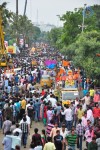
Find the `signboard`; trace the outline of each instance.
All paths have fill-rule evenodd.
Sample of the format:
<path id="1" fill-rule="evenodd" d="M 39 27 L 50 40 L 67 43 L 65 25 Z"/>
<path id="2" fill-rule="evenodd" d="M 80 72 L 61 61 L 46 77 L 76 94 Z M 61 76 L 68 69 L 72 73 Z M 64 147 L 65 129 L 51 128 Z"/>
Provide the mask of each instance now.
<path id="1" fill-rule="evenodd" d="M 16 54 L 16 47 L 13 46 L 9 46 L 6 48 L 7 52 L 7 53 L 14 54 Z"/>

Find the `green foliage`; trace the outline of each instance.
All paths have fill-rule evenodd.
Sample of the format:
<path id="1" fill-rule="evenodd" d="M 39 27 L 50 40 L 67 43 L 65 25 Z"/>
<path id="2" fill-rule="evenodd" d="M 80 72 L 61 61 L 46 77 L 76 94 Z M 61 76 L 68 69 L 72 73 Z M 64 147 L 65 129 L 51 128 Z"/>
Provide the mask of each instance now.
<path id="1" fill-rule="evenodd" d="M 7 3 L 5 1 L 4 4 L 3 2 L 1 6 L 0 4 L 0 10 L 3 21 L 3 25 L 6 26 L 8 22 L 8 20 L 12 18 L 12 15 L 13 13 L 7 9 L 6 10 Z"/>
<path id="2" fill-rule="evenodd" d="M 23 37 L 26 42 L 26 43 L 31 44 L 32 41 L 36 41 L 39 36 L 41 32 L 40 29 L 32 24 L 31 20 L 28 19 L 27 16 L 25 16 L 19 15 L 17 19 L 15 18 L 17 17 L 16 14 L 13 14 L 13 16 L 11 20 L 9 22 L 5 29 L 6 32 L 9 37 L 10 35 L 10 38 L 13 38 L 11 39 L 19 37 L 20 39 L 20 36 L 24 36 Z"/>
<path id="3" fill-rule="evenodd" d="M 60 39 L 61 41 L 62 28 L 53 28 L 53 30 L 52 28 L 50 32 L 48 32 L 48 38 L 50 42 L 50 44 L 54 46 L 54 47 L 58 47 L 56 46 L 60 47 L 61 42 Z"/>
<path id="4" fill-rule="evenodd" d="M 96 57 L 96 54 L 99 53 L 100 53 L 100 32 L 94 31 L 90 31 L 92 32 L 87 32 L 82 34 L 78 36 L 76 42 L 69 46 L 69 48 L 71 47 L 74 52 L 72 57 L 73 61 L 76 66 L 81 67 L 85 70 L 88 77 L 95 77 L 99 75 L 100 75 L 100 58 Z"/>
<path id="5" fill-rule="evenodd" d="M 61 18 L 62 21 L 64 21 L 64 24 L 62 37 L 62 41 L 66 46 L 73 42 L 74 42 L 75 39 L 78 33 L 79 35 L 80 31 L 80 28 L 79 30 L 78 25 L 80 25 L 82 21 L 82 15 L 80 11 L 71 12 L 67 11 L 69 12 L 66 12 L 66 14 L 64 14 Z"/>

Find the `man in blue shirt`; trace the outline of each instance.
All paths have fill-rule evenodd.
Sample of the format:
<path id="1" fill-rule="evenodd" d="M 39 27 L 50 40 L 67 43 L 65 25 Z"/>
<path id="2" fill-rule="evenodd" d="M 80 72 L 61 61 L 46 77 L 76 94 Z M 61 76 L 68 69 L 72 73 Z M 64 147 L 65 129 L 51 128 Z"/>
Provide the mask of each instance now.
<path id="1" fill-rule="evenodd" d="M 4 150 L 11 150 L 12 143 L 12 139 L 6 136 L 5 136 L 2 142 L 2 143 L 4 146 Z M 6 135 L 10 135 L 11 133 L 12 132 L 8 131 L 7 130 Z"/>

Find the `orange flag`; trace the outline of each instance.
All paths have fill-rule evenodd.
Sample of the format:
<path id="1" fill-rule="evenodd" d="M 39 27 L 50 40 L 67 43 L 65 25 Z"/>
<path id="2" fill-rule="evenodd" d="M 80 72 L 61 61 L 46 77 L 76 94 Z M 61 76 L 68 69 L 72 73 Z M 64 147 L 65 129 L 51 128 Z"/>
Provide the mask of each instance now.
<path id="1" fill-rule="evenodd" d="M 62 62 L 62 66 L 66 67 L 70 65 L 70 62 L 68 61 L 63 60 Z"/>

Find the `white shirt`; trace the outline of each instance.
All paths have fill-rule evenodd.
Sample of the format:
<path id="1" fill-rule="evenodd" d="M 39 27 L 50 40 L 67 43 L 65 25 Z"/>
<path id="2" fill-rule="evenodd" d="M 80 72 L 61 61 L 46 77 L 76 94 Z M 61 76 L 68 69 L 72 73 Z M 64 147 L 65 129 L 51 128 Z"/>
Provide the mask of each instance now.
<path id="1" fill-rule="evenodd" d="M 92 122 L 90 123 L 94 124 L 94 120 L 93 113 L 91 109 L 90 109 L 88 110 L 87 111 L 87 118 Z"/>
<path id="2" fill-rule="evenodd" d="M 19 134 L 20 139 L 22 136 L 22 130 L 19 128 L 17 128 L 13 130 L 13 136 L 17 131 Z"/>
<path id="3" fill-rule="evenodd" d="M 67 121 L 71 121 L 72 119 L 72 110 L 70 108 L 66 108 L 68 109 L 65 109 L 65 111 L 60 113 L 63 115 L 65 115 L 65 120 Z"/>
<path id="4" fill-rule="evenodd" d="M 32 150 L 42 150 L 42 146 L 40 145 L 41 146 L 37 146 Z"/>
<path id="5" fill-rule="evenodd" d="M 86 104 L 85 102 L 82 106 L 83 111 L 86 111 Z"/>
<path id="6" fill-rule="evenodd" d="M 80 102 L 75 100 L 75 107 L 79 104 L 79 103 Z"/>
<path id="7" fill-rule="evenodd" d="M 87 110 L 87 117 L 89 120 L 92 116 L 93 118 L 93 114 L 91 109 Z"/>
<path id="8" fill-rule="evenodd" d="M 27 118 L 26 122 L 29 126 L 30 125 L 31 121 L 29 116 L 26 115 L 26 120 Z M 20 124 L 23 123 L 23 118 L 20 122 Z"/>
<path id="9" fill-rule="evenodd" d="M 60 135 L 64 137 L 62 138 L 65 139 L 69 132 L 66 128 L 64 132 L 62 131 L 62 127 L 60 130 Z"/>
<path id="10" fill-rule="evenodd" d="M 30 105 L 30 104 L 29 102 L 26 106 L 26 111 L 27 113 L 27 109 Z"/>
<path id="11" fill-rule="evenodd" d="M 82 119 L 82 124 L 84 127 L 87 126 L 87 122 L 88 118 L 83 116 Z"/>
<path id="12" fill-rule="evenodd" d="M 50 97 L 49 100 L 51 102 L 52 106 L 53 107 L 57 106 L 56 105 L 57 100 L 54 98 Z"/>

